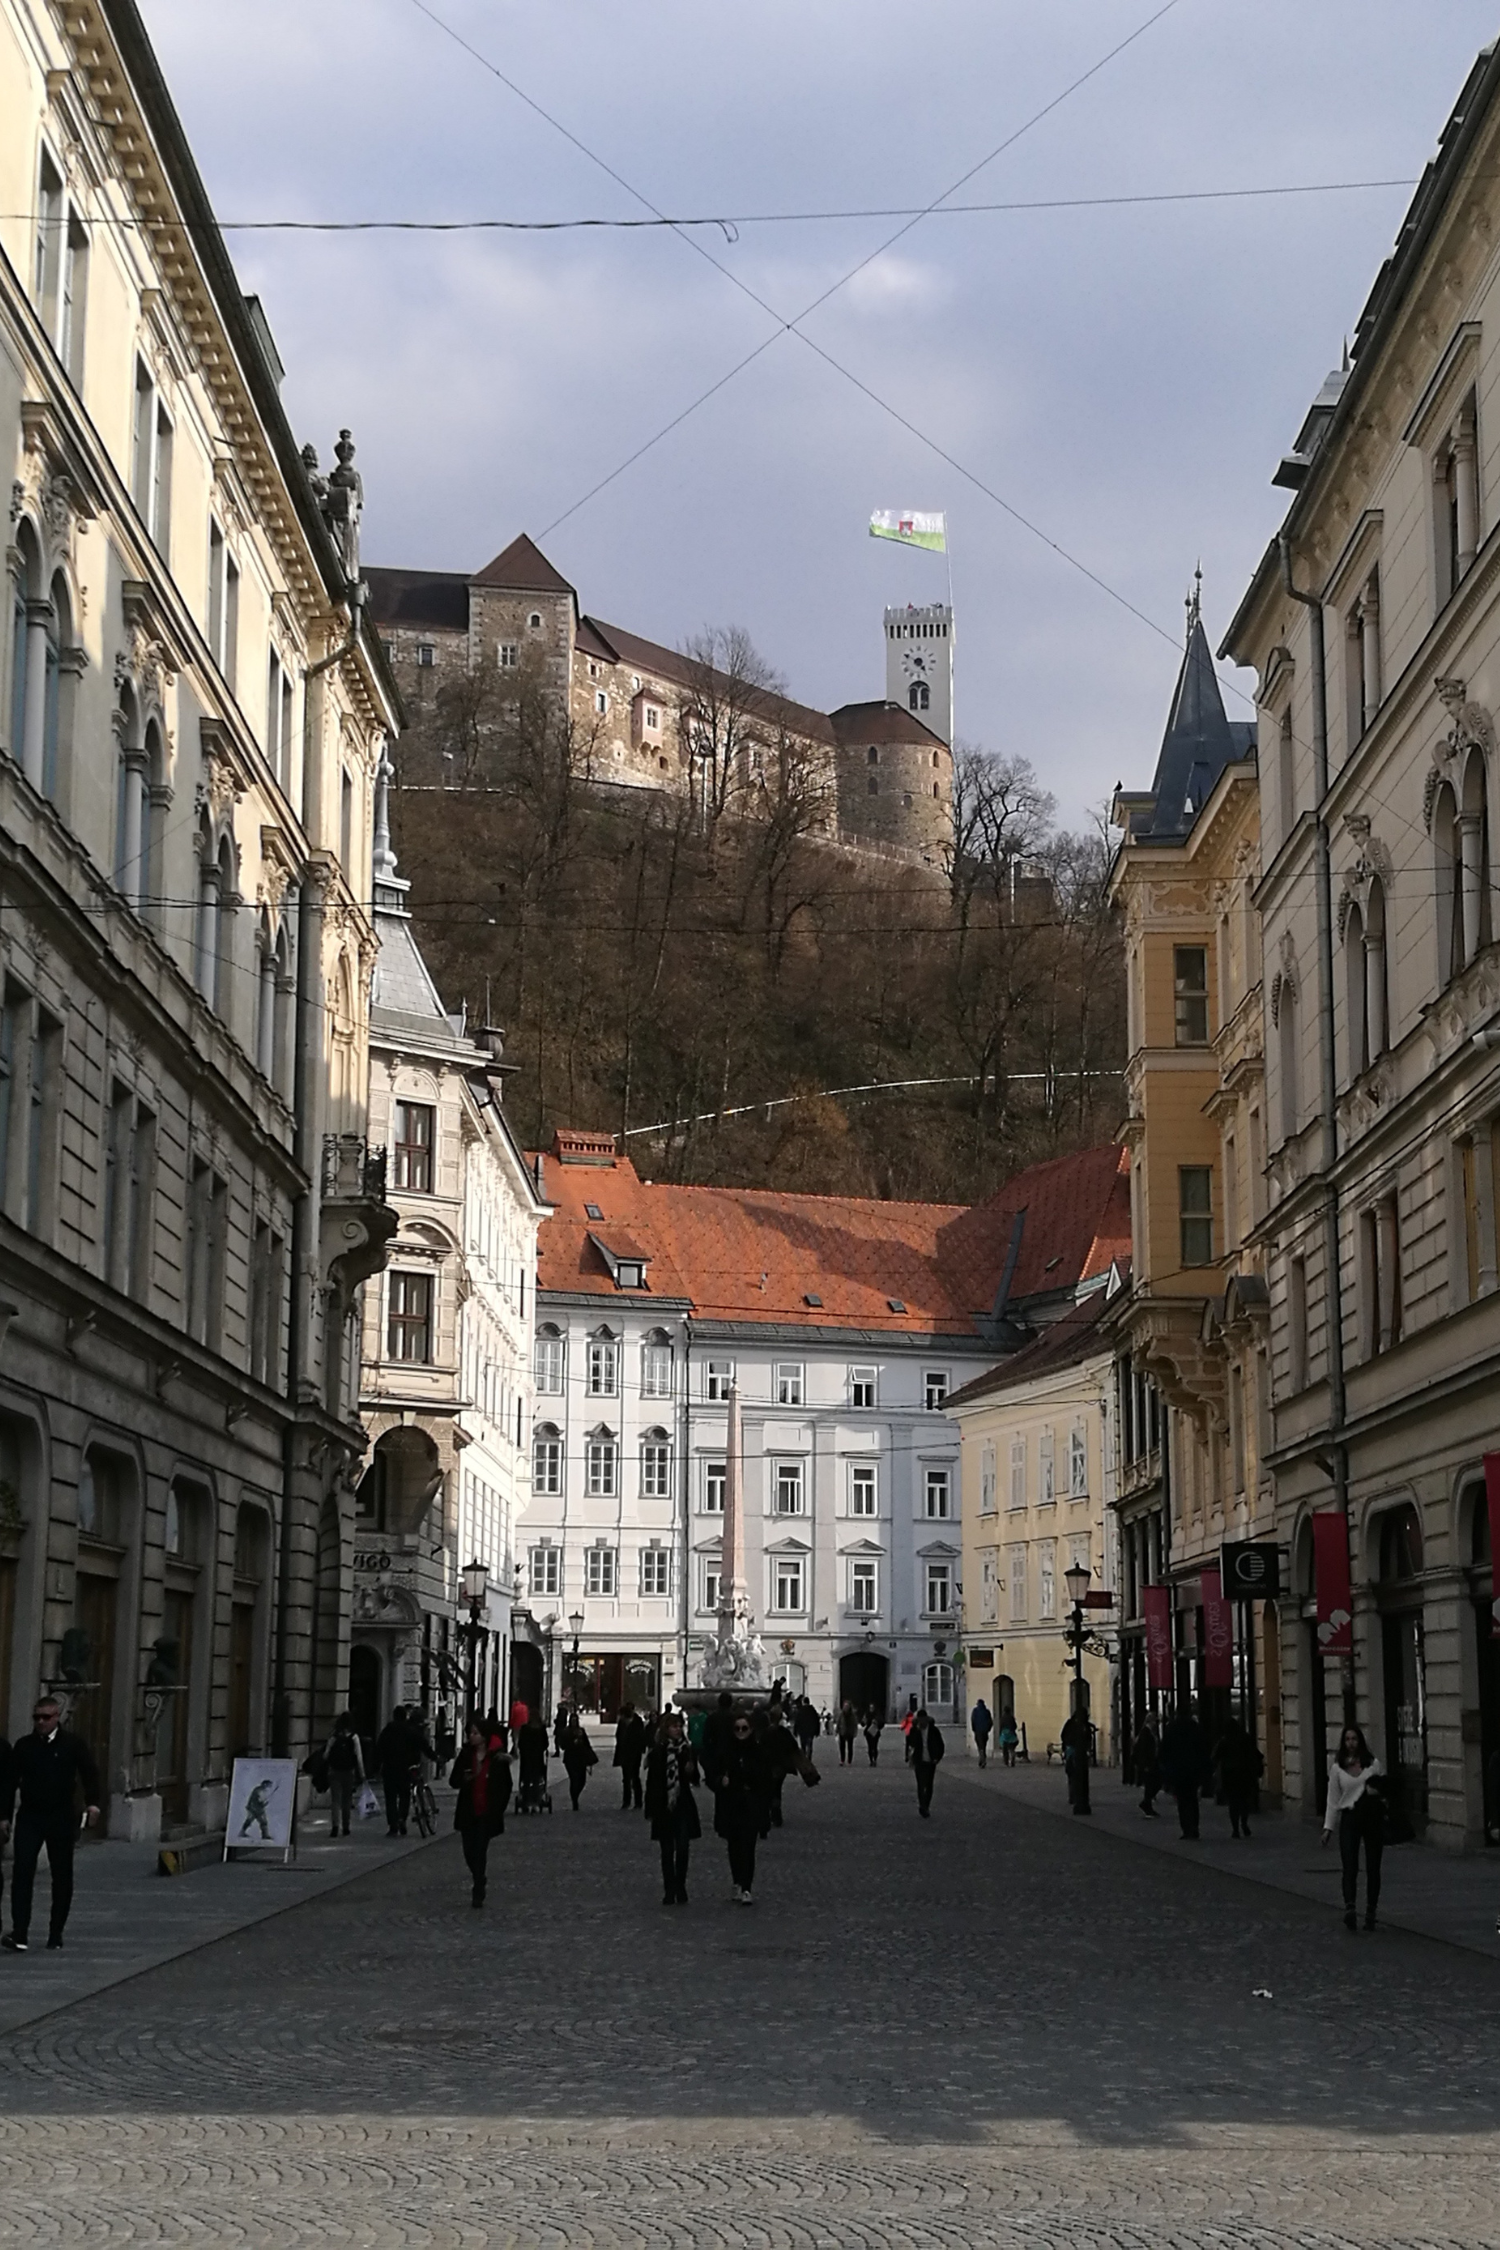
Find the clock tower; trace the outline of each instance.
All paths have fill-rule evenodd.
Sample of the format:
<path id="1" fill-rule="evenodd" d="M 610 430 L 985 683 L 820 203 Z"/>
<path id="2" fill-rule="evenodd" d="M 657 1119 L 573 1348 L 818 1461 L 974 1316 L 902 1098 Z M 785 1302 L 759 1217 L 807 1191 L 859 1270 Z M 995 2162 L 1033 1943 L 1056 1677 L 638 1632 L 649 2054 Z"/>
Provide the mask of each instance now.
<path id="1" fill-rule="evenodd" d="M 884 611 L 887 648 L 886 699 L 917 717 L 951 748 L 953 701 L 953 613 L 950 604 L 933 604 L 922 607 L 888 608 Z"/>

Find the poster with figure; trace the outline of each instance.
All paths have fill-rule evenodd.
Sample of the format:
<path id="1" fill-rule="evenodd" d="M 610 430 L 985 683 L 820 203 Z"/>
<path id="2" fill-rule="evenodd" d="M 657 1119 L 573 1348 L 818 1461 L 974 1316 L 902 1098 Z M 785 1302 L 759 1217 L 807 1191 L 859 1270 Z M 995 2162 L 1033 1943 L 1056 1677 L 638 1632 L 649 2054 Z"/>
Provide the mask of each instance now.
<path id="1" fill-rule="evenodd" d="M 279 1850 L 289 1856 L 294 1847 L 294 1822 L 297 1770 L 294 1759 L 237 1758 L 233 1765 L 224 1848 L 225 1857 L 234 1850 Z"/>

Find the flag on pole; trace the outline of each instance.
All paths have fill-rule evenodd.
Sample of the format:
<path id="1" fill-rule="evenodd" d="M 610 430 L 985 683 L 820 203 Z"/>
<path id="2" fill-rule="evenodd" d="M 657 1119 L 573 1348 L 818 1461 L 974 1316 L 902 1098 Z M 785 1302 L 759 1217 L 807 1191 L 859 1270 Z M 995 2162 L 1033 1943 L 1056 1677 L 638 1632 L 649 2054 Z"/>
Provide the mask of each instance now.
<path id="1" fill-rule="evenodd" d="M 870 533 L 872 537 L 946 554 L 946 521 L 944 512 L 909 511 L 875 511 L 870 518 Z"/>

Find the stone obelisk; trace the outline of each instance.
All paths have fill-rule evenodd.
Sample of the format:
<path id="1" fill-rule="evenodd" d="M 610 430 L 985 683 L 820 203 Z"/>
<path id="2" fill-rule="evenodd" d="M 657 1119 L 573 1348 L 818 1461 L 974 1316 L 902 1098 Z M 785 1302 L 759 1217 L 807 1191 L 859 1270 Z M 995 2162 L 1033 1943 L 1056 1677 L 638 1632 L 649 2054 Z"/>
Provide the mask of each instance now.
<path id="1" fill-rule="evenodd" d="M 743 1488 L 743 1442 L 741 1408 L 737 1385 L 731 1385 L 728 1399 L 723 1530 L 721 1540 L 720 1583 L 717 1613 L 717 1638 L 704 1659 L 701 1677 L 703 1689 L 765 1692 L 765 1661 L 762 1646 L 752 1628 L 748 1585 L 746 1581 Z"/>

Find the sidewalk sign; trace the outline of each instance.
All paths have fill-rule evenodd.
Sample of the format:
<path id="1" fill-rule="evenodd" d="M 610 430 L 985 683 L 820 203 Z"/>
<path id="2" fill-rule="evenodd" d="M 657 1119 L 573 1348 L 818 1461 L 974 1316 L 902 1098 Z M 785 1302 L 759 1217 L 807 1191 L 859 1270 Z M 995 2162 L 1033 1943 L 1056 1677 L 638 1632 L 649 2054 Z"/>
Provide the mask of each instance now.
<path id="1" fill-rule="evenodd" d="M 281 1850 L 284 1865 L 295 1857 L 295 1821 L 297 1767 L 295 1759 L 235 1758 L 232 1774 L 223 1855 L 226 1861 L 232 1852 Z"/>

